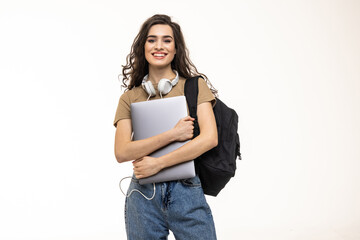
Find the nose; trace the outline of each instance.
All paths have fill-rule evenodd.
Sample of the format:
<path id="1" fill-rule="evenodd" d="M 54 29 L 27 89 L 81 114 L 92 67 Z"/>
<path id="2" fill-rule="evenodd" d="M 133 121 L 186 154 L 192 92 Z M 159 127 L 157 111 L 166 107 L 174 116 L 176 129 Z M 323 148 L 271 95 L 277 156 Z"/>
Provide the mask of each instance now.
<path id="1" fill-rule="evenodd" d="M 155 49 L 158 50 L 162 49 L 162 41 L 156 41 L 155 45 Z"/>

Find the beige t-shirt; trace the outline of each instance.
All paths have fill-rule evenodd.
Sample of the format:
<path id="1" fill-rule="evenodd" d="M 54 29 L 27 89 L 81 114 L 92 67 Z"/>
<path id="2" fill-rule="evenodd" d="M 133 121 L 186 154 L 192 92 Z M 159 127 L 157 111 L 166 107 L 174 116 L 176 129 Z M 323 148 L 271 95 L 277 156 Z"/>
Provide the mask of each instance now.
<path id="1" fill-rule="evenodd" d="M 146 101 L 148 97 L 148 95 L 144 89 L 140 86 L 139 86 L 131 89 L 132 90 L 127 91 L 121 95 L 116 112 L 115 117 L 113 124 L 116 127 L 118 121 L 122 119 L 131 119 L 131 112 L 130 107 L 131 103 Z M 205 102 L 211 102 L 214 107 L 215 103 L 215 98 L 204 79 L 199 77 L 198 85 L 199 89 L 198 98 L 198 105 Z M 181 77 L 180 76 L 179 82 L 172 89 L 168 94 L 163 96 L 163 98 L 173 97 L 178 96 L 184 96 L 184 88 L 186 79 Z M 156 96 L 150 98 L 150 100 L 159 99 L 160 96 L 157 90 L 157 86 L 153 86 L 156 90 L 157 94 Z"/>

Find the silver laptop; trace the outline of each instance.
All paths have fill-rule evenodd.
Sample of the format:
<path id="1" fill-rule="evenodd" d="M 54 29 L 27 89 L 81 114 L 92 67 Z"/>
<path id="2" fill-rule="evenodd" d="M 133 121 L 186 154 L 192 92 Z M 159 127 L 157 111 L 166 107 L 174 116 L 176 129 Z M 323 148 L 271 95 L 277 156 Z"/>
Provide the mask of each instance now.
<path id="1" fill-rule="evenodd" d="M 131 104 L 131 115 L 133 131 L 133 140 L 139 140 L 151 137 L 157 135 L 173 128 L 180 119 L 188 115 L 187 110 L 186 100 L 185 96 L 176 96 L 178 97 L 173 97 L 154 100 L 134 103 Z M 161 182 L 190 178 L 195 176 L 195 169 L 193 160 L 191 160 L 165 169 L 154 175 L 143 179 L 139 179 L 139 183 L 143 184 Z M 174 142 L 148 155 L 154 157 L 159 157 L 173 151 L 188 142 L 187 140 L 183 142 Z"/>

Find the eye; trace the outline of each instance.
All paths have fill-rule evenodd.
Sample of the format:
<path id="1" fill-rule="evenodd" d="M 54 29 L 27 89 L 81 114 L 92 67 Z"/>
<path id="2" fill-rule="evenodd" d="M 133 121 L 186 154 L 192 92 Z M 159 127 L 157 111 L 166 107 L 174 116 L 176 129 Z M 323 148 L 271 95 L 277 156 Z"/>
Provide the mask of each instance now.
<path id="1" fill-rule="evenodd" d="M 171 43 L 171 40 L 168 39 L 163 42 L 170 43 Z"/>
<path id="2" fill-rule="evenodd" d="M 150 39 L 146 40 L 150 43 L 152 43 L 156 41 L 153 39 Z"/>

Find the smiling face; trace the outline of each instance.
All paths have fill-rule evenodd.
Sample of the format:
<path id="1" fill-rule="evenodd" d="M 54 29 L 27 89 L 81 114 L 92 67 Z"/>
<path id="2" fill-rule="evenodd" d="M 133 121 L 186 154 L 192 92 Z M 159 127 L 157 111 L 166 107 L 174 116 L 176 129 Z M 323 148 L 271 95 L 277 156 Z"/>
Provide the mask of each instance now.
<path id="1" fill-rule="evenodd" d="M 161 24 L 157 24 L 152 26 L 149 30 L 145 44 L 144 48 L 145 52 L 145 57 L 150 66 L 153 67 L 163 68 L 170 65 L 176 53 L 175 44 L 172 28 L 168 25 Z"/>

